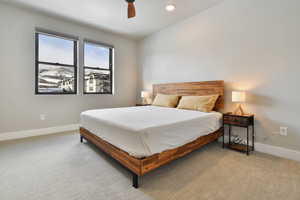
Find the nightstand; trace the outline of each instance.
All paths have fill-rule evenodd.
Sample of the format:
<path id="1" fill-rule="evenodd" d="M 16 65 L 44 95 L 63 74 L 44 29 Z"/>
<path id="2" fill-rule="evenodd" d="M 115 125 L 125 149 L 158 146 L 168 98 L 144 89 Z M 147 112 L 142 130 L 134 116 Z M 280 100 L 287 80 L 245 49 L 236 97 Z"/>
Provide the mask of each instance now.
<path id="1" fill-rule="evenodd" d="M 152 104 L 150 104 L 136 104 L 136 106 L 148 106 Z"/>
<path id="2" fill-rule="evenodd" d="M 254 129 L 254 115 L 252 114 L 239 115 L 235 115 L 231 113 L 227 113 L 223 114 L 223 128 L 224 126 L 223 133 L 223 148 L 226 146 L 231 149 L 246 153 L 249 155 L 250 151 L 254 151 L 254 144 L 255 140 Z M 248 129 L 247 130 L 247 141 L 246 145 L 242 144 L 236 144 L 231 141 L 231 132 L 232 126 L 240 127 Z M 229 143 L 225 144 L 225 125 L 227 125 L 229 129 L 228 134 L 229 132 L 229 137 L 228 142 Z M 250 136 L 249 131 L 249 127 L 251 127 L 252 133 L 252 145 L 251 148 L 249 144 Z"/>

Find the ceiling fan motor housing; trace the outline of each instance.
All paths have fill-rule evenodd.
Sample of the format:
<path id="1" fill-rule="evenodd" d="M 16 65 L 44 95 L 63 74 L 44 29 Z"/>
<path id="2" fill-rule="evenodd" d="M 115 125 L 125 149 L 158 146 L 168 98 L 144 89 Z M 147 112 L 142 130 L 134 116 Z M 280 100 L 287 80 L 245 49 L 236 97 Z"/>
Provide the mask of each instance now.
<path id="1" fill-rule="evenodd" d="M 128 18 L 132 18 L 136 16 L 136 13 L 134 4 L 135 0 L 126 0 L 126 1 L 128 4 Z"/>

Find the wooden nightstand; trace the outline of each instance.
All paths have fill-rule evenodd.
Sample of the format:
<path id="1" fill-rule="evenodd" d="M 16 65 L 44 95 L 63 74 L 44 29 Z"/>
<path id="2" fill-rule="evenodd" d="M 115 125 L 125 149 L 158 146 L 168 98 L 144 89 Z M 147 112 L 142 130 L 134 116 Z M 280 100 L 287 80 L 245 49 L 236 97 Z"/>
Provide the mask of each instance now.
<path id="1" fill-rule="evenodd" d="M 150 104 L 136 104 L 136 106 L 148 106 L 152 104 Z"/>
<path id="2" fill-rule="evenodd" d="M 231 149 L 246 153 L 247 153 L 248 156 L 251 150 L 254 151 L 254 144 L 255 140 L 254 129 L 254 116 L 253 114 L 241 115 L 235 115 L 231 113 L 226 113 L 224 114 L 223 115 L 223 125 L 224 129 L 223 136 L 223 148 L 226 146 Z M 247 143 L 246 145 L 242 144 L 238 144 L 232 143 L 231 138 L 231 132 L 232 126 L 235 126 L 245 128 L 247 129 Z M 225 125 L 227 125 L 229 129 L 229 141 L 226 145 L 225 142 Z M 249 127 L 253 128 L 252 129 L 252 145 L 250 150 L 249 141 Z"/>

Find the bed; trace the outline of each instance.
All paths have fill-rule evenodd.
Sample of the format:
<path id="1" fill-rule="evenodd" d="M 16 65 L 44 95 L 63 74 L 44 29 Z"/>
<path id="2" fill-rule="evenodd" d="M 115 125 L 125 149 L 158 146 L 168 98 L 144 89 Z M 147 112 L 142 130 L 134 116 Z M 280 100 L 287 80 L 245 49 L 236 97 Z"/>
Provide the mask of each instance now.
<path id="1" fill-rule="evenodd" d="M 223 107 L 224 101 L 224 81 L 208 81 L 206 82 L 174 83 L 153 85 L 153 97 L 158 93 L 169 94 L 175 94 L 180 96 L 207 95 L 218 94 L 219 98 L 216 104 L 214 112 L 206 113 L 196 111 L 154 106 L 134 107 L 93 110 L 82 112 L 80 116 L 81 120 L 80 134 L 82 143 L 84 139 L 94 144 L 103 151 L 118 161 L 132 172 L 133 176 L 133 187 L 138 188 L 138 181 L 139 177 L 173 160 L 183 156 L 195 150 L 208 143 L 214 141 L 223 134 L 223 130 L 221 122 L 222 114 L 218 112 Z"/>

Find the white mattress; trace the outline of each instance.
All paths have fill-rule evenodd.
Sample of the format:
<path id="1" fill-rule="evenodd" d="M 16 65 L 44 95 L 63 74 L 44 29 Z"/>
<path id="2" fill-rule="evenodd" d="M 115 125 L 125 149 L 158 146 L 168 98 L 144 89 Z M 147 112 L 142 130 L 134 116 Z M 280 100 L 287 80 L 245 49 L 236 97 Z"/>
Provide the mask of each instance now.
<path id="1" fill-rule="evenodd" d="M 81 113 L 80 120 L 81 127 L 85 128 L 102 139 L 127 152 L 134 157 L 146 157 L 170 149 L 176 148 L 192 141 L 199 137 L 213 132 L 217 130 L 221 127 L 221 113 L 216 112 L 206 113 L 203 112 L 161 107 L 153 106 L 143 106 L 141 107 L 132 107 L 92 110 L 86 111 Z"/>

